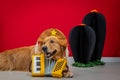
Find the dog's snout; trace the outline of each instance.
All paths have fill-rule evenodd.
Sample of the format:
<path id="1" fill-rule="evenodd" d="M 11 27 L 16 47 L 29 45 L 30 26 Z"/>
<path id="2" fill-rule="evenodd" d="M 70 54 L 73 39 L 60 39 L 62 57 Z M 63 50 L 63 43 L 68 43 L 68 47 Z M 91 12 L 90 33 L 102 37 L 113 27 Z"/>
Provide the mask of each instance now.
<path id="1" fill-rule="evenodd" d="M 47 46 L 43 46 L 45 47 L 42 47 L 42 49 L 45 53 L 47 50 Z"/>

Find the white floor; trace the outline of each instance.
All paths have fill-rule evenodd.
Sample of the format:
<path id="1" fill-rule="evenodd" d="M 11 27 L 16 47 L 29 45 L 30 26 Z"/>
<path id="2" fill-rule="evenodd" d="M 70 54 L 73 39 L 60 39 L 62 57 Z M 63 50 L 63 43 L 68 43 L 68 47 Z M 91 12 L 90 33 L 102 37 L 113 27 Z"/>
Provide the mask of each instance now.
<path id="1" fill-rule="evenodd" d="M 0 74 L 0 80 L 120 80 L 120 62 L 115 63 L 115 62 L 109 62 L 107 63 L 103 66 L 99 66 L 88 68 L 81 68 L 70 66 L 71 70 L 74 74 L 74 77 L 72 78 L 60 78 L 44 77 L 31 77 L 31 74 L 28 72 L 11 71 L 1 71 Z M 69 62 L 69 65 L 71 65 L 71 62 Z"/>

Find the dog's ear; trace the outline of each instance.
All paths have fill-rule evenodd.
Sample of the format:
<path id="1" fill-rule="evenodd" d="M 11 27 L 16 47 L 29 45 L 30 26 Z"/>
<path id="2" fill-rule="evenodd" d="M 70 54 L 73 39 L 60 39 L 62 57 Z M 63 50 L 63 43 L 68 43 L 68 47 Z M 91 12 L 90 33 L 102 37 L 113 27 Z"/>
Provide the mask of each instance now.
<path id="1" fill-rule="evenodd" d="M 62 52 L 65 53 L 66 47 L 61 47 Z"/>
<path id="2" fill-rule="evenodd" d="M 58 36 L 57 35 L 59 42 L 60 46 L 64 49 L 62 50 L 65 50 L 67 46 L 67 41 L 65 37 L 63 36 L 64 37 Z"/>

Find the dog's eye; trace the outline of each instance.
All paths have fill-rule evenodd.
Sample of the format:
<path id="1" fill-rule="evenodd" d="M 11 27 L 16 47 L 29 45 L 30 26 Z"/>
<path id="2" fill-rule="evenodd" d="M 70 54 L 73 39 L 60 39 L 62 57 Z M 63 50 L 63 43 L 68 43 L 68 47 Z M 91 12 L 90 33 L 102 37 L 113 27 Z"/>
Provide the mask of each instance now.
<path id="1" fill-rule="evenodd" d="M 51 39 L 50 43 L 54 43 L 53 39 L 52 41 Z"/>

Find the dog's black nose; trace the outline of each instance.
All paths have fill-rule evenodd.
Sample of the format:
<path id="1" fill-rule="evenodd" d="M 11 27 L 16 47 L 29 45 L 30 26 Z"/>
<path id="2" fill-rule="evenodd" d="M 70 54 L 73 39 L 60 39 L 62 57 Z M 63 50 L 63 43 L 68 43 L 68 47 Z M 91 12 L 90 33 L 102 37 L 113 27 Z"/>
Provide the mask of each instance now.
<path id="1" fill-rule="evenodd" d="M 45 47 L 42 47 L 42 50 L 45 52 L 47 52 L 47 46 L 43 46 Z"/>

